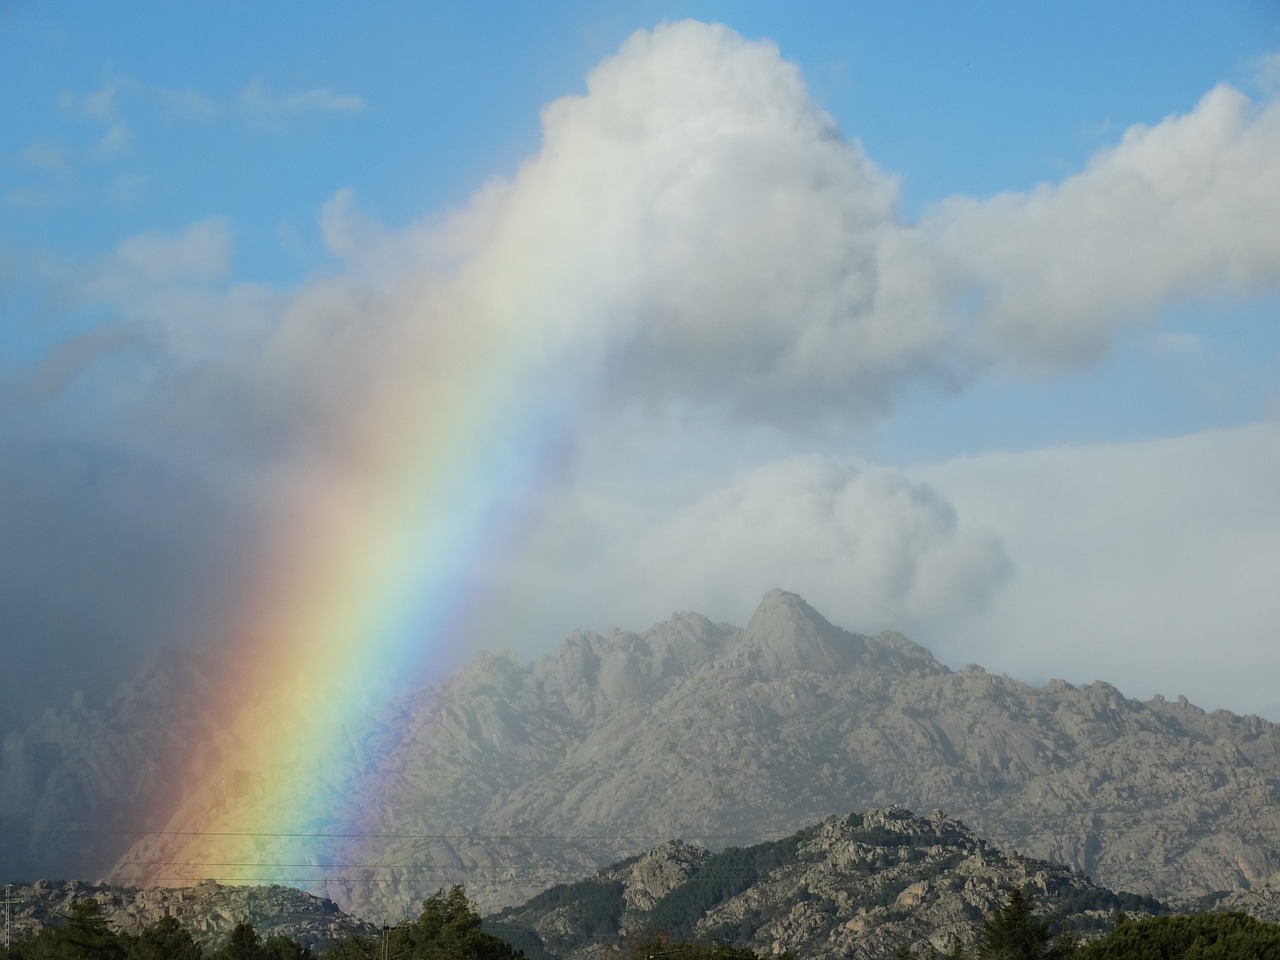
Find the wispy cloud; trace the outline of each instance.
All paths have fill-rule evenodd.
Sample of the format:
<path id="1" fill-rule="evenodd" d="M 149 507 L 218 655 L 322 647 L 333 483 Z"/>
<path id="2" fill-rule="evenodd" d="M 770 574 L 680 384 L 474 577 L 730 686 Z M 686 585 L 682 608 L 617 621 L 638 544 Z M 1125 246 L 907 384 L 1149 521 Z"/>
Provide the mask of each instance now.
<path id="1" fill-rule="evenodd" d="M 368 108 L 367 102 L 359 96 L 348 94 L 339 94 L 328 88 L 317 88 L 291 93 L 277 94 L 272 91 L 260 80 L 255 80 L 243 89 L 240 102 L 250 113 L 261 116 L 277 116 L 314 112 L 360 113 Z"/>
<path id="2" fill-rule="evenodd" d="M 1275 51 L 1257 59 L 1252 65 L 1253 80 L 1261 90 L 1269 94 L 1280 92 L 1280 51 Z"/>
<path id="3" fill-rule="evenodd" d="M 179 90 L 160 85 L 150 84 L 135 78 L 113 76 L 99 89 L 87 94 L 80 94 L 70 90 L 63 91 L 59 98 L 59 106 L 67 115 L 90 121 L 107 124 L 116 122 L 121 114 L 121 102 L 127 95 L 159 106 L 171 115 L 185 118 L 200 119 L 217 115 L 222 110 L 217 102 L 200 91 L 189 88 Z"/>
<path id="4" fill-rule="evenodd" d="M 4 202 L 6 206 L 13 209 L 30 211 L 45 210 L 58 206 L 60 201 L 60 195 L 42 186 L 26 186 L 16 188 L 4 194 Z"/>
<path id="5" fill-rule="evenodd" d="M 168 283 L 185 281 L 208 282 L 223 278 L 230 272 L 232 243 L 229 225 L 224 218 L 213 218 L 189 226 L 177 236 L 152 233 L 128 239 L 117 250 L 115 262 L 126 269 L 156 283 Z"/>
<path id="6" fill-rule="evenodd" d="M 117 98 L 122 89 L 134 86 L 134 81 L 113 79 L 100 89 L 88 94 L 79 94 L 70 90 L 64 90 L 59 97 L 59 106 L 68 115 L 82 119 L 106 124 L 114 121 L 118 117 Z"/>
<path id="7" fill-rule="evenodd" d="M 124 122 L 116 121 L 111 123 L 104 134 L 95 144 L 92 150 L 94 157 L 105 158 L 117 155 L 126 151 L 130 145 L 131 133 L 129 128 Z"/>
<path id="8" fill-rule="evenodd" d="M 39 141 L 28 145 L 22 152 L 21 159 L 26 166 L 60 176 L 65 176 L 71 172 L 66 150 L 62 145 L 47 141 Z"/>
<path id="9" fill-rule="evenodd" d="M 104 324 L 60 343 L 37 365 L 24 369 L 11 378 L 0 382 L 0 414 L 16 406 L 45 402 L 55 398 L 87 368 L 98 359 L 122 350 L 138 349 L 145 346 L 145 341 L 135 328 L 113 324 Z"/>
<path id="10" fill-rule="evenodd" d="M 177 116 L 194 119 L 202 119 L 215 116 L 221 112 L 221 108 L 216 101 L 193 89 L 177 90 L 161 87 L 153 87 L 151 92 L 163 105 L 168 112 Z"/>
<path id="11" fill-rule="evenodd" d="M 368 109 L 366 101 L 357 95 L 337 93 L 326 87 L 281 94 L 274 93 L 261 79 L 246 85 L 235 102 L 221 102 L 201 91 L 191 88 L 178 89 L 142 81 L 132 77 L 110 76 L 102 87 L 87 94 L 65 89 L 59 97 L 59 107 L 64 115 L 101 128 L 102 132 L 87 148 L 87 155 L 97 161 L 126 153 L 134 138 L 134 122 L 140 122 L 140 111 L 158 112 L 167 118 L 190 121 L 205 121 L 227 115 L 256 121 L 309 113 L 356 114 Z M 59 159 L 48 144 L 31 146 L 23 160 L 30 165 L 52 169 Z"/>

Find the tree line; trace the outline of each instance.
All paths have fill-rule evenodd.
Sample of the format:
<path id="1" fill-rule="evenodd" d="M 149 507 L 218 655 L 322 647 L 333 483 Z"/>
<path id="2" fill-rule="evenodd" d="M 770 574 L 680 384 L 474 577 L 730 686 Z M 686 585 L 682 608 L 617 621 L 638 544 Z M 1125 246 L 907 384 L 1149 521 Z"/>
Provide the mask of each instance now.
<path id="1" fill-rule="evenodd" d="M 1280 957 L 1280 925 L 1265 923 L 1239 913 L 1154 916 L 1135 920 L 1118 913 L 1112 931 L 1083 945 L 1066 929 L 1037 914 L 1023 892 L 1013 888 L 1002 906 L 985 923 L 973 948 L 954 943 L 946 952 L 919 945 L 903 945 L 893 960 L 1203 960 L 1256 960 Z M 262 938 L 249 922 L 238 923 L 227 943 L 208 954 L 174 918 L 159 919 L 135 935 L 112 931 L 100 903 L 90 900 L 73 905 L 63 925 L 46 928 L 0 951 L 0 960 L 314 960 L 312 950 L 281 934 Z M 323 960 L 525 960 L 525 952 L 484 928 L 482 919 L 460 884 L 425 899 L 421 915 L 375 934 L 347 937 L 323 953 Z M 762 955 L 743 947 L 647 932 L 602 948 L 602 957 L 614 960 L 766 960 Z M 790 960 L 786 954 L 769 960 Z"/>
<path id="2" fill-rule="evenodd" d="M 917 960 L 922 956 L 930 960 L 1269 960 L 1280 957 L 1280 925 L 1263 922 L 1241 913 L 1153 916 L 1135 920 L 1122 913 L 1116 914 L 1114 926 L 1107 935 L 1079 944 L 1068 927 L 1055 929 L 1049 920 L 1036 914 L 1021 890 L 1010 889 L 1005 904 L 985 922 L 977 943 L 970 951 L 956 943 L 944 954 L 930 947 L 921 954 L 904 945 L 894 960 Z"/>

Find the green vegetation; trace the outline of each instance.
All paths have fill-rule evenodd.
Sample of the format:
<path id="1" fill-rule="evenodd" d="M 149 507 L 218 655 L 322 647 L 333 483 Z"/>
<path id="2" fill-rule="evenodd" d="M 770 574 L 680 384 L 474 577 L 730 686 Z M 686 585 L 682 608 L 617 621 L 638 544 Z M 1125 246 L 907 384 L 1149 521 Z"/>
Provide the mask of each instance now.
<path id="1" fill-rule="evenodd" d="M 593 878 L 570 884 L 561 884 L 546 890 L 518 909 L 539 911 L 560 910 L 566 924 L 572 927 L 573 933 L 560 936 L 545 943 L 530 931 L 506 921 L 516 913 L 517 908 L 507 908 L 485 923 L 485 929 L 524 953 L 531 960 L 543 960 L 552 952 L 565 952 L 593 939 L 616 937 L 624 907 L 622 882 Z"/>
<path id="2" fill-rule="evenodd" d="M 200 960 L 201 951 L 189 933 L 171 918 L 165 918 L 147 927 L 137 936 L 118 934 L 110 929 L 99 902 L 92 900 L 74 904 L 64 926 L 45 928 L 33 936 L 13 943 L 4 960 Z"/>
<path id="3" fill-rule="evenodd" d="M 761 956 L 752 950 L 723 943 L 711 943 L 695 940 L 678 940 L 661 933 L 649 933 L 628 939 L 623 945 L 621 960 L 762 960 Z M 782 953 L 773 960 L 791 960 L 790 954 Z"/>
<path id="4" fill-rule="evenodd" d="M 624 885 L 619 881 L 607 881 L 597 877 L 569 884 L 562 884 L 551 888 L 535 897 L 520 909 L 545 910 L 568 906 L 572 908 L 574 918 L 583 926 L 584 932 L 595 935 L 615 932 L 624 908 Z M 504 910 L 499 917 L 512 911 Z"/>
<path id="5" fill-rule="evenodd" d="M 1101 916 L 1096 919 L 1080 915 L 1090 911 L 1115 915 L 1128 912 L 1153 915 L 1169 914 L 1169 907 L 1154 897 L 1125 892 L 1116 892 L 1103 888 L 1075 891 L 1059 900 L 1052 919 L 1060 925 L 1065 917 L 1075 917 L 1072 922 L 1077 934 L 1095 934 L 1109 929 L 1112 925 Z"/>
<path id="6" fill-rule="evenodd" d="M 335 960 L 514 960 L 522 956 L 499 938 L 481 930 L 481 918 L 459 885 L 426 899 L 418 920 L 404 922 L 378 936 L 347 938 L 324 955 Z M 7 952 L 0 948 L 0 960 L 202 960 L 202 949 L 173 918 L 160 919 L 135 936 L 111 931 L 98 901 L 90 900 L 75 904 L 63 925 L 46 928 L 13 944 Z M 262 938 L 248 921 L 236 925 L 227 943 L 207 955 L 207 960 L 312 960 L 312 952 L 285 935 Z"/>
<path id="7" fill-rule="evenodd" d="M 955 942 L 944 955 L 915 943 L 902 945 L 893 960 L 1234 960 L 1280 959 L 1280 925 L 1261 922 L 1239 913 L 1151 916 L 1135 921 L 1118 912 L 1111 932 L 1082 946 L 1052 918 L 1038 915 L 1024 891 L 1013 889 L 1004 904 L 986 922 L 972 951 Z M 500 922 L 483 929 L 481 918 L 459 884 L 425 899 L 419 918 L 382 929 L 382 933 L 344 939 L 323 955 L 325 960 L 533 960 L 551 956 L 533 932 L 503 929 Z M 540 909 L 567 907 L 603 932 L 578 934 L 575 945 L 601 940 L 604 954 L 620 960 L 763 960 L 744 944 L 759 924 L 745 923 L 742 930 L 723 930 L 707 940 L 650 930 L 616 941 L 603 930 L 614 930 L 621 911 L 621 885 L 598 879 L 551 889 L 537 899 Z M 7 953 L 0 948 L 0 960 L 202 960 L 202 949 L 174 918 L 159 919 L 136 936 L 112 932 L 97 901 L 77 903 L 62 923 L 14 943 Z M 312 951 L 281 935 L 262 938 L 249 922 L 241 922 L 224 945 L 204 956 L 206 960 L 312 960 Z M 741 879 L 795 856 L 795 847 L 782 840 L 760 858 L 743 858 L 744 851 L 726 851 L 705 888 L 723 892 Z M 530 951 L 512 940 L 526 937 Z"/>
<path id="8" fill-rule="evenodd" d="M 1006 904 L 993 914 L 984 926 L 975 954 L 976 960 L 1065 960 L 1075 955 L 1075 943 L 1065 931 L 1055 938 L 1048 921 L 1037 916 L 1021 891 L 1015 888 L 1011 890 Z"/>
<path id="9" fill-rule="evenodd" d="M 1132 921 L 1122 916 L 1110 934 L 1079 949 L 1073 960 L 1257 960 L 1280 957 L 1280 925 L 1264 923 L 1241 913 L 1222 913 L 1196 916 L 1161 916 Z"/>
<path id="10" fill-rule="evenodd" d="M 798 847 L 813 831 L 801 831 L 789 837 L 745 848 L 731 847 L 707 859 L 693 874 L 688 881 L 658 901 L 649 915 L 647 926 L 650 931 L 663 931 L 675 937 L 690 936 L 695 924 L 713 907 L 748 889 L 757 879 L 774 869 L 795 862 Z"/>
<path id="11" fill-rule="evenodd" d="M 1080 946 L 1067 929 L 1054 933 L 1051 922 L 1036 915 L 1021 891 L 1011 890 L 1007 902 L 985 923 L 977 946 L 971 954 L 954 945 L 944 960 L 1267 960 L 1280 957 L 1280 925 L 1265 923 L 1237 912 L 1194 916 L 1154 916 L 1135 921 L 1120 912 L 1111 933 Z M 903 959 L 915 956 L 907 946 L 897 955 Z M 926 956 L 943 960 L 931 949 Z"/>
<path id="12" fill-rule="evenodd" d="M 440 890 L 424 902 L 422 912 L 416 921 L 399 924 L 390 931 L 383 953 L 401 960 L 510 960 L 517 954 L 505 941 L 482 930 L 481 918 L 461 885 L 455 885 L 447 892 Z"/>

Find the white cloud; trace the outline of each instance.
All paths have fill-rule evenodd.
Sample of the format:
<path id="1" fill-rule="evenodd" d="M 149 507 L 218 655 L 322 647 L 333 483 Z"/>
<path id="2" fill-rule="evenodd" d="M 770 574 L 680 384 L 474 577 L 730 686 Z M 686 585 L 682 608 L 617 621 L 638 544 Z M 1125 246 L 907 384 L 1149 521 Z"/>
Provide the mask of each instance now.
<path id="1" fill-rule="evenodd" d="M 573 627 L 642 629 L 680 609 L 693 609 L 714 619 L 743 625 L 765 592 L 777 586 L 798 592 L 836 623 L 867 633 L 890 628 L 909 631 L 941 621 L 956 622 L 979 617 L 1007 579 L 1011 567 L 996 536 L 961 517 L 938 491 L 899 472 L 856 461 L 794 456 L 723 475 L 672 481 L 682 466 L 674 462 L 657 471 L 657 483 L 638 473 L 634 464 L 599 464 L 555 499 L 534 538 L 523 544 L 518 561 L 505 569 L 484 635 L 548 644 Z"/>
<path id="2" fill-rule="evenodd" d="M 1133 126 L 1117 146 L 1095 156 L 1085 171 L 1057 185 L 1044 185 L 1028 194 L 1004 194 L 984 202 L 956 199 L 936 213 L 930 227 L 939 234 L 943 251 L 963 277 L 978 284 L 985 298 L 978 312 L 981 340 L 987 348 L 1029 363 L 1049 366 L 1092 359 L 1106 349 L 1115 325 L 1144 317 L 1170 301 L 1223 294 L 1250 296 L 1280 287 L 1280 178 L 1275 177 L 1274 158 L 1280 151 L 1280 101 L 1255 109 L 1239 91 L 1222 85 L 1209 92 L 1189 114 L 1169 118 L 1153 127 Z"/>
<path id="3" fill-rule="evenodd" d="M 818 405 L 840 402 L 846 409 L 881 405 L 902 377 L 939 362 L 950 334 L 938 309 L 939 288 L 932 261 L 916 235 L 896 220 L 896 185 L 839 135 L 832 120 L 810 102 L 798 71 L 771 44 L 747 42 L 726 28 L 682 22 L 635 35 L 588 77 L 588 95 L 562 99 L 545 108 L 543 147 L 505 190 L 490 194 L 489 236 L 467 265 L 466 277 L 476 277 L 473 306 L 484 319 L 541 339 L 549 353 L 564 349 L 578 365 L 606 365 L 626 389 L 656 396 L 692 397 L 771 419 L 796 417 Z"/>
<path id="4" fill-rule="evenodd" d="M 404 282 L 407 274 L 422 271 L 427 267 L 422 250 L 414 238 L 420 231 L 412 229 L 399 233 L 387 229 L 358 209 L 353 189 L 347 188 L 339 191 L 323 205 L 320 224 L 325 248 L 341 261 L 350 278 L 374 283 L 387 289 Z"/>
<path id="5" fill-rule="evenodd" d="M 605 409 L 630 404 L 717 410 L 741 418 L 808 428 L 881 413 L 906 388 L 922 380 L 953 384 L 975 374 L 992 355 L 1060 362 L 1100 350 L 1114 324 L 1175 296 L 1262 288 L 1276 280 L 1280 223 L 1269 165 L 1280 107 L 1254 112 L 1238 93 L 1220 87 L 1189 115 L 1133 131 L 1082 174 L 1031 194 L 951 203 L 918 229 L 899 221 L 896 182 L 875 167 L 810 100 L 799 72 L 769 43 L 747 41 L 723 27 L 680 22 L 637 34 L 589 75 L 586 95 L 561 99 L 545 109 L 543 145 L 510 182 L 493 181 L 454 217 L 393 233 L 358 211 L 350 191 L 341 191 L 325 206 L 322 227 L 328 249 L 343 260 L 348 274 L 301 293 L 263 343 L 251 377 L 267 398 L 316 394 L 311 364 L 357 394 L 399 378 L 410 392 L 453 334 L 490 335 L 518 345 L 526 365 L 562 380 L 566 374 Z M 207 283 L 230 269 L 226 229 L 207 226 L 176 244 L 134 240 L 121 248 L 119 264 L 163 283 L 174 269 Z M 981 350 L 973 347 L 965 296 L 975 282 L 986 292 L 978 313 Z M 259 83 L 247 93 L 272 109 L 326 102 L 328 97 L 273 98 Z M 324 399 L 315 417 L 334 412 Z M 244 377 L 228 388 L 242 396 Z"/>
<path id="6" fill-rule="evenodd" d="M 485 191 L 481 238 L 466 261 L 470 309 L 481 323 L 508 325 L 583 370 L 602 369 L 632 396 L 719 406 L 749 417 L 793 424 L 882 411 L 913 381 L 962 382 L 988 362 L 1054 366 L 1089 361 L 1105 350 L 1116 327 L 1188 298 L 1253 296 L 1280 287 L 1280 186 L 1270 164 L 1280 147 L 1280 102 L 1255 109 L 1238 91 L 1219 86 L 1188 114 L 1128 130 L 1119 145 L 1096 156 L 1087 170 L 1056 185 L 982 201 L 957 199 L 932 212 L 919 229 L 900 222 L 895 181 L 876 168 L 809 99 L 798 71 L 771 44 L 747 42 L 726 28 L 681 22 L 636 35 L 588 76 L 587 95 L 558 100 L 543 111 L 543 146 L 510 183 Z"/>

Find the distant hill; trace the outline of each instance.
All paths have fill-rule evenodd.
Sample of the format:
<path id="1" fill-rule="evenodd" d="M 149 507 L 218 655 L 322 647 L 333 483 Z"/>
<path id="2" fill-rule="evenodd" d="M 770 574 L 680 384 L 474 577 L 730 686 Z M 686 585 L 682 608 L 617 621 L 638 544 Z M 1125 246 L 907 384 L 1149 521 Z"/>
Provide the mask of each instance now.
<path id="1" fill-rule="evenodd" d="M 326 869 L 289 877 L 371 918 L 404 913 L 440 887 L 461 881 L 486 911 L 510 905 L 678 835 L 713 850 L 778 838 L 843 810 L 892 806 L 945 810 L 1003 848 L 1072 867 L 1114 888 L 1191 901 L 1218 891 L 1265 890 L 1280 867 L 1280 727 L 1259 718 L 1201 710 L 1184 700 L 1133 701 L 1103 682 L 1078 687 L 1056 680 L 1038 688 L 973 666 L 955 672 L 900 634 L 861 635 L 835 627 L 793 593 L 767 594 L 744 630 L 685 612 L 643 633 L 573 633 L 554 652 L 525 666 L 504 655 L 482 654 L 446 683 L 401 699 L 345 733 L 359 754 L 330 770 L 323 790 L 362 812 L 360 824 L 328 823 L 333 839 L 310 853 Z M 91 861 L 115 877 L 125 883 L 178 883 L 234 876 L 233 868 L 210 866 L 202 834 L 234 834 L 258 813 L 252 790 L 226 804 L 227 786 L 213 777 L 219 749 L 256 728 L 249 717 L 238 732 L 206 728 L 180 695 L 186 673 L 198 690 L 202 667 L 160 657 L 107 704 L 51 713 L 7 737 L 0 758 L 0 858 L 20 880 Z M 126 852 L 131 811 L 178 780 L 195 785 L 164 834 L 143 835 Z M 283 840 L 245 836 L 242 850 L 222 853 L 224 863 L 299 863 Z M 165 757 L 188 757 L 185 772 L 166 780 Z M 274 773 L 249 770 L 245 782 Z"/>
<path id="2" fill-rule="evenodd" d="M 526 951 L 532 960 L 595 960 L 604 945 L 631 934 L 664 931 L 674 938 L 722 941 L 767 954 L 785 950 L 798 958 L 839 956 L 856 960 L 879 960 L 893 956 L 902 946 L 932 946 L 944 955 L 953 941 L 971 947 L 985 921 L 1015 887 L 1028 893 L 1037 911 L 1085 936 L 1107 929 L 1116 909 L 1134 916 L 1166 912 L 1164 905 L 1150 898 L 1116 894 L 1064 868 L 1019 856 L 1006 856 L 953 819 L 937 813 L 925 820 L 899 807 L 831 818 L 780 840 L 716 853 L 676 840 L 600 871 L 594 877 L 554 888 L 486 919 L 485 928 Z"/>

